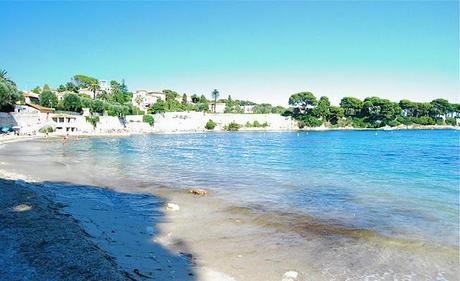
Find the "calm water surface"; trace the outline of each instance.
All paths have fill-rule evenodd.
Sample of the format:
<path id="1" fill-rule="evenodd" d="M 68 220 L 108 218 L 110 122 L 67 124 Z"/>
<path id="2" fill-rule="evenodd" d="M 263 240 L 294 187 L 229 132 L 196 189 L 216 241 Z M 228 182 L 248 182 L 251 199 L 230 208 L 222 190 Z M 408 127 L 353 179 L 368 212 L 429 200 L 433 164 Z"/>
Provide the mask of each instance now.
<path id="1" fill-rule="evenodd" d="M 426 252 L 402 257 L 405 263 L 386 261 L 390 270 L 400 267 L 432 276 L 433 272 L 441 276 L 458 273 L 457 263 L 459 242 L 460 132 L 452 130 L 422 130 L 418 131 L 354 131 L 282 133 L 225 133 L 149 135 L 114 138 L 86 138 L 64 144 L 58 141 L 43 141 L 9 144 L 0 150 L 3 168 L 22 172 L 43 180 L 62 180 L 112 186 L 125 186 L 127 191 L 151 192 L 153 186 L 164 186 L 175 189 L 199 187 L 211 190 L 211 195 L 232 205 L 251 209 L 269 216 L 257 216 L 282 221 L 289 231 L 311 219 L 324 230 L 331 231 L 327 226 L 368 231 L 384 238 L 370 241 L 368 253 L 360 257 L 361 248 L 351 249 L 348 257 L 337 258 L 337 262 L 358 257 L 359 261 L 344 267 L 355 273 L 362 268 L 364 273 L 380 271 L 379 262 L 366 271 L 366 261 L 373 258 L 373 243 L 389 242 L 393 245 L 401 245 L 402 252 L 392 252 L 404 255 L 407 245 L 417 245 Z M 429 260 L 431 248 L 442 257 L 433 263 Z M 354 236 L 354 232 L 340 231 L 336 233 Z M 442 254 L 448 255 L 447 262 L 443 261 Z M 327 264 L 327 260 L 318 260 L 319 264 Z M 410 262 L 415 256 L 419 260 Z M 287 257 L 280 257 L 280 263 Z M 341 268 L 337 264 L 332 268 Z M 414 270 L 413 264 L 419 264 Z"/>
<path id="2" fill-rule="evenodd" d="M 86 139 L 68 146 L 67 151 L 89 159 L 98 158 L 101 166 L 111 163 L 109 169 L 117 170 L 118 175 L 180 188 L 197 186 L 214 190 L 221 196 L 245 206 L 255 206 L 273 210 L 304 213 L 316 217 L 324 222 L 374 230 L 383 234 L 412 238 L 434 240 L 443 244 L 458 245 L 459 222 L 460 148 L 458 131 L 355 131 L 348 132 L 270 133 L 228 133 L 176 135 L 155 135 L 116 139 Z"/>

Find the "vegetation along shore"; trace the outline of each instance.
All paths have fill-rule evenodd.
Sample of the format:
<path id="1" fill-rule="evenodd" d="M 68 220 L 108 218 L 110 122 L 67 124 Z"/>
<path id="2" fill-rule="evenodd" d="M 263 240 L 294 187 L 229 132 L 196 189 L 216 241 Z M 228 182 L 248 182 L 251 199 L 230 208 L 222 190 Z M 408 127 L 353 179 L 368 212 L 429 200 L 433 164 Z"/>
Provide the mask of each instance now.
<path id="1" fill-rule="evenodd" d="M 267 103 L 256 103 L 251 101 L 234 99 L 229 95 L 224 99 L 216 88 L 211 92 L 209 100 L 204 94 L 181 94 L 172 90 L 155 91 L 139 90 L 131 92 L 124 80 L 110 82 L 85 75 L 74 75 L 71 80 L 54 89 L 46 84 L 42 87 L 38 86 L 29 91 L 20 91 L 15 82 L 8 77 L 7 73 L 4 69 L 0 74 L 0 125 L 2 133 L 21 135 L 77 134 L 82 135 L 146 133 L 159 132 L 236 131 L 240 130 L 251 131 L 321 130 L 354 129 L 417 129 L 455 128 L 459 124 L 460 106 L 441 98 L 426 102 L 416 102 L 405 99 L 396 102 L 377 97 L 368 97 L 363 100 L 353 97 L 343 97 L 338 105 L 333 105 L 327 96 L 316 97 L 313 93 L 306 91 L 293 94 L 288 101 L 289 107 L 277 106 Z"/>

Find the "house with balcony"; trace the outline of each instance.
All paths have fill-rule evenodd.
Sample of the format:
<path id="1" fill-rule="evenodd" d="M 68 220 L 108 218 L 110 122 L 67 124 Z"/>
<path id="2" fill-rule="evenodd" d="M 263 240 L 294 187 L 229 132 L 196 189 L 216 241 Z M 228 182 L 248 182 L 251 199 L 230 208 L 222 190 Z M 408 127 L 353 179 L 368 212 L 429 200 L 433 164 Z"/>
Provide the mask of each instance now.
<path id="1" fill-rule="evenodd" d="M 139 107 L 138 108 L 143 111 L 146 112 L 150 106 L 154 104 L 158 99 L 165 100 L 167 95 L 163 94 L 165 93 L 142 90 L 138 90 L 133 94 L 132 101 L 133 106 Z"/>

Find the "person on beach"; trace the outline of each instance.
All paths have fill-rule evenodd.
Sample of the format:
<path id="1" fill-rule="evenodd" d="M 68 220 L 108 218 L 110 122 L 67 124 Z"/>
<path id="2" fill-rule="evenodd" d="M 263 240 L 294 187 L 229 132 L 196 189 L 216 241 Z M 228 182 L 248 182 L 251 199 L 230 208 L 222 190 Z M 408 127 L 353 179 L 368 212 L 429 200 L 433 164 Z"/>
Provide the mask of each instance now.
<path id="1" fill-rule="evenodd" d="M 69 138 L 69 134 L 66 134 L 63 138 L 62 143 L 63 145 L 67 142 Z"/>

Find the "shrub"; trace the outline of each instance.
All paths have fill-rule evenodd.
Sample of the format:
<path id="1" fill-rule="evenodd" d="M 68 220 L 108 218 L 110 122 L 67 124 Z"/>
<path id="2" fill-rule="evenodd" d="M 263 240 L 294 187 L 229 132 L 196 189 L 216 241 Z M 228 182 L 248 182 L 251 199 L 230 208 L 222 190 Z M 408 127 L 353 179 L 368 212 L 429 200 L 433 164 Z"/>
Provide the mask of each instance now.
<path id="1" fill-rule="evenodd" d="M 45 126 L 39 129 L 40 134 L 41 133 L 49 133 L 54 132 L 54 128 L 51 126 Z"/>
<path id="2" fill-rule="evenodd" d="M 96 128 L 97 124 L 100 120 L 99 116 L 86 116 L 86 118 L 85 118 L 87 122 L 93 125 L 93 128 Z"/>
<path id="3" fill-rule="evenodd" d="M 151 115 L 143 115 L 143 122 L 148 123 L 151 127 L 154 123 L 154 117 Z"/>
<path id="4" fill-rule="evenodd" d="M 406 125 L 412 125 L 413 123 L 412 118 L 408 117 L 406 117 L 398 116 L 396 120 L 400 123 Z"/>
<path id="5" fill-rule="evenodd" d="M 322 121 L 314 117 L 310 116 L 301 116 L 303 117 L 298 120 L 299 122 L 299 126 L 300 128 L 307 127 L 317 127 L 322 125 Z"/>
<path id="6" fill-rule="evenodd" d="M 206 129 L 209 130 L 213 130 L 216 126 L 217 125 L 213 120 L 209 119 L 205 126 Z"/>
<path id="7" fill-rule="evenodd" d="M 438 125 L 445 125 L 445 123 L 443 119 L 441 118 L 435 120 L 437 126 Z"/>
<path id="8" fill-rule="evenodd" d="M 364 128 L 368 127 L 368 123 L 367 125 L 363 118 L 353 118 L 352 121 L 352 126 L 355 128 Z"/>
<path id="9" fill-rule="evenodd" d="M 401 124 L 398 120 L 392 120 L 388 122 L 388 125 L 391 127 L 395 127 Z"/>
<path id="10" fill-rule="evenodd" d="M 455 118 L 446 118 L 445 122 L 447 125 L 456 126 L 456 122 L 457 123 Z"/>
<path id="11" fill-rule="evenodd" d="M 238 131 L 241 127 L 241 125 L 235 122 L 232 122 L 230 123 L 224 127 L 226 129 L 224 130 L 231 131 Z"/>
<path id="12" fill-rule="evenodd" d="M 353 123 L 351 119 L 349 118 L 341 118 L 337 120 L 337 127 L 343 128 L 345 127 L 349 127 L 353 125 Z"/>
<path id="13" fill-rule="evenodd" d="M 255 121 L 252 123 L 248 121 L 245 125 L 245 127 L 250 128 L 254 127 L 255 128 L 264 128 L 269 126 L 268 122 L 261 123 L 257 121 Z"/>
<path id="14" fill-rule="evenodd" d="M 413 122 L 420 125 L 435 125 L 436 123 L 436 122 L 433 118 L 429 117 L 418 117 L 413 119 Z"/>

